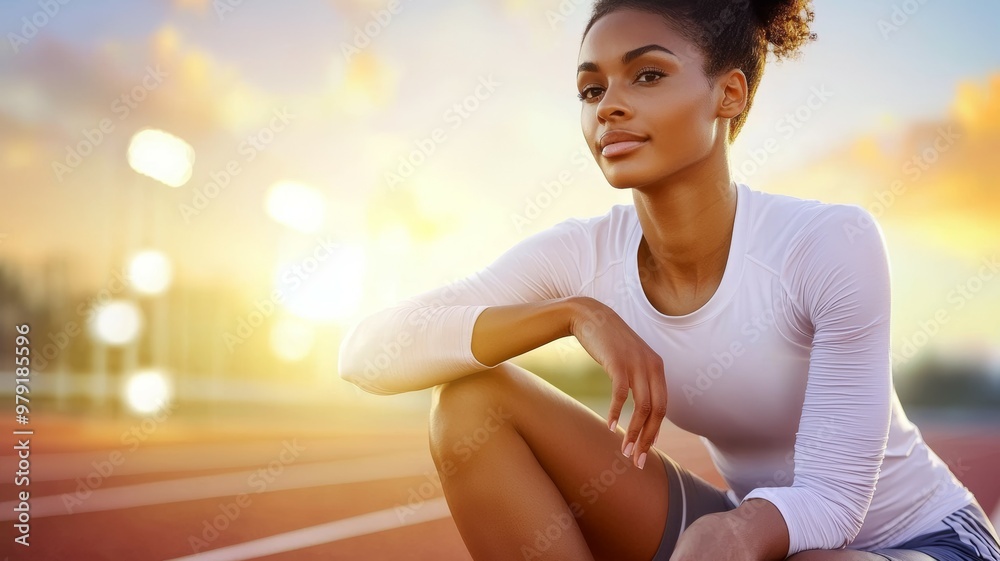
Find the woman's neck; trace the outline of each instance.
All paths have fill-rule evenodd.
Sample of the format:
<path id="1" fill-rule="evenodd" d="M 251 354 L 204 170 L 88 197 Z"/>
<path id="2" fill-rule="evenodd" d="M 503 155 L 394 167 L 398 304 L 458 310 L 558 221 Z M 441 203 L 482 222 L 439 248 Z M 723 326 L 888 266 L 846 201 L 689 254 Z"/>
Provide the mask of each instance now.
<path id="1" fill-rule="evenodd" d="M 645 242 L 639 249 L 639 272 L 657 284 L 678 289 L 685 286 L 697 286 L 721 277 L 725 270 L 732 238 L 737 200 L 737 188 L 726 172 L 720 177 L 708 182 L 676 181 L 651 188 L 633 190 L 634 202 Z"/>

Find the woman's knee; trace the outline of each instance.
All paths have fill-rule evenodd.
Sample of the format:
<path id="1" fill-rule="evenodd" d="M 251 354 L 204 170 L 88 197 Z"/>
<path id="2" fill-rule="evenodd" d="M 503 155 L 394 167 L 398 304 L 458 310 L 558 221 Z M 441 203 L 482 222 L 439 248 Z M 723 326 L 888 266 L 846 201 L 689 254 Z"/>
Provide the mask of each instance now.
<path id="1" fill-rule="evenodd" d="M 508 398 L 512 390 L 509 370 L 500 366 L 493 369 L 477 372 L 433 388 L 430 412 L 429 431 L 430 446 L 433 451 L 440 451 L 480 429 L 495 431 L 508 424 L 512 417 Z"/>
<path id="2" fill-rule="evenodd" d="M 502 363 L 491 369 L 476 372 L 434 387 L 432 393 L 431 414 L 432 418 L 459 414 L 464 411 L 481 411 L 483 406 L 498 401 L 512 390 L 513 374 L 511 366 L 506 363 Z"/>

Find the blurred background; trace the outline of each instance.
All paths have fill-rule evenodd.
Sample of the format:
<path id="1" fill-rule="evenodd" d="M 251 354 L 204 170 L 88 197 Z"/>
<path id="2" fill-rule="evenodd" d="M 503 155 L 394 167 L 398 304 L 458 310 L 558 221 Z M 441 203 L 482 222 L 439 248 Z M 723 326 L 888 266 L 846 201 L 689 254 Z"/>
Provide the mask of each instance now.
<path id="1" fill-rule="evenodd" d="M 580 38 L 593 3 L 580 0 L 383 1 L 343 0 L 274 2 L 232 0 L 36 1 L 0 4 L 0 189 L 0 364 L 4 425 L 31 434 L 31 548 L 16 545 L 17 459 L 5 444 L 0 517 L 9 522 L 0 551 L 15 559 L 121 559 L 417 559 L 469 559 L 444 502 L 425 443 L 430 391 L 374 397 L 339 379 L 336 368 L 339 340 L 354 322 L 407 296 L 448 283 L 488 264 L 515 242 L 571 216 L 597 216 L 632 197 L 608 186 L 582 138 L 574 75 Z M 886 235 L 893 272 L 894 382 L 907 413 L 995 520 L 1000 518 L 1000 195 L 1000 49 L 990 36 L 1000 18 L 1000 4 L 984 0 L 951 2 L 815 0 L 817 41 L 805 47 L 801 58 L 769 65 L 731 159 L 735 178 L 757 190 L 864 206 L 877 217 Z M 606 416 L 608 378 L 574 339 L 566 338 L 515 359 Z M 722 484 L 696 439 L 666 423 L 658 446 L 711 481 Z M 26 423 L 15 420 L 15 365 L 18 325 L 29 325 L 31 366 Z"/>

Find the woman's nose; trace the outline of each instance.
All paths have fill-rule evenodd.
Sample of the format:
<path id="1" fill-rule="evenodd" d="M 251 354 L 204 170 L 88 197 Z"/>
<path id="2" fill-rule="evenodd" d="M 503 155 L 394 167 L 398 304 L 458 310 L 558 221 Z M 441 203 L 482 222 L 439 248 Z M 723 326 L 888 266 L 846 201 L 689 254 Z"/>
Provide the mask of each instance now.
<path id="1" fill-rule="evenodd" d="M 597 108 L 597 116 L 599 120 L 607 120 L 613 117 L 622 117 L 630 114 L 630 108 L 626 102 L 621 88 L 610 84 L 609 87 L 604 91 Z"/>

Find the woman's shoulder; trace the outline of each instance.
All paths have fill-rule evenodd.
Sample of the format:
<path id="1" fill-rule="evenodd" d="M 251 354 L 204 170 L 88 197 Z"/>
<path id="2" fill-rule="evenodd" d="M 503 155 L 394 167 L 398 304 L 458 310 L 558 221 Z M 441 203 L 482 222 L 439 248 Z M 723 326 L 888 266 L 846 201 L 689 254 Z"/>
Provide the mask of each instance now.
<path id="1" fill-rule="evenodd" d="M 526 236 L 506 252 L 505 256 L 544 255 L 549 259 L 572 257 L 578 268 L 587 271 L 593 271 L 609 263 L 623 259 L 623 248 L 636 228 L 637 220 L 634 206 L 629 204 L 616 204 L 600 214 L 585 214 L 564 217 L 553 224 Z"/>
<path id="2" fill-rule="evenodd" d="M 854 204 L 826 202 L 818 199 L 801 197 L 783 194 L 751 190 L 753 202 L 754 225 L 760 228 L 770 229 L 772 234 L 792 237 L 820 224 L 827 219 L 853 217 L 867 212 L 864 208 Z"/>
<path id="3" fill-rule="evenodd" d="M 856 204 L 825 202 L 820 200 L 752 190 L 751 251 L 761 262 L 768 262 L 778 269 L 791 257 L 804 251 L 812 251 L 821 247 L 832 250 L 838 247 L 847 250 L 860 243 L 866 243 L 882 236 L 881 229 L 875 217 L 866 209 Z"/>
<path id="4" fill-rule="evenodd" d="M 574 222 L 591 227 L 606 227 L 624 224 L 633 224 L 637 219 L 636 209 L 633 204 L 618 203 L 611 206 L 605 212 L 595 214 L 571 216 L 564 219 L 563 222 Z"/>
<path id="5" fill-rule="evenodd" d="M 551 228 L 575 235 L 583 236 L 582 241 L 586 240 L 590 246 L 609 245 L 613 247 L 618 247 L 633 233 L 638 222 L 636 211 L 633 204 L 615 204 L 600 214 L 571 216 L 564 219 Z"/>

